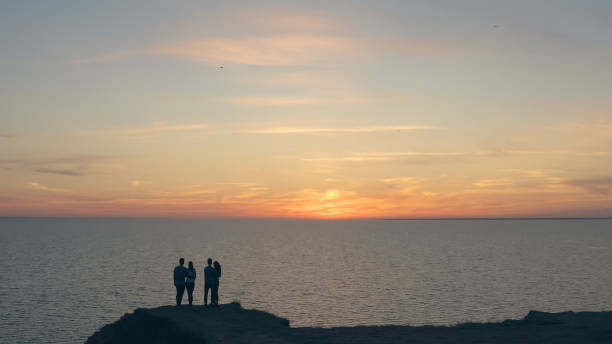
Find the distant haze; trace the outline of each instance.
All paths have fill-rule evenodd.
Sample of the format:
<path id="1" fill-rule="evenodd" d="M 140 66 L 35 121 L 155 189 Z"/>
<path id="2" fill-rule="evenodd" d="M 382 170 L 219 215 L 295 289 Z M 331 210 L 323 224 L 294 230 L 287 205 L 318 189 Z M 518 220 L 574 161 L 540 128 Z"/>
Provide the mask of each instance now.
<path id="1" fill-rule="evenodd" d="M 261 1 L 256 4 L 235 1 L 152 2 L 134 1 L 68 2 L 2 2 L 0 13 L 0 216 L 259 217 L 317 218 L 412 217 L 579 217 L 612 216 L 612 2 L 605 0 L 573 1 L 447 1 Z"/>

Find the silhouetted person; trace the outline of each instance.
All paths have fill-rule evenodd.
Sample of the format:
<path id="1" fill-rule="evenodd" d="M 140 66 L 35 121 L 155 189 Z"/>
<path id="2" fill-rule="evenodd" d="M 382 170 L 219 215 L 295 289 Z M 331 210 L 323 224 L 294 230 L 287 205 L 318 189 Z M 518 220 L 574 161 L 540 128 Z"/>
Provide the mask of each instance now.
<path id="1" fill-rule="evenodd" d="M 211 288 L 211 304 L 213 304 L 213 300 L 214 286 L 217 285 L 218 287 L 218 278 L 217 274 L 215 270 L 212 266 L 212 259 L 209 257 L 207 261 L 208 265 L 204 269 L 205 284 L 204 285 L 204 305 L 207 305 L 208 292 Z"/>
<path id="2" fill-rule="evenodd" d="M 191 306 L 193 302 L 193 292 L 195 287 L 196 271 L 194 268 L 193 263 L 191 260 L 188 264 L 187 275 L 185 285 L 188 295 L 188 299 L 190 307 Z"/>
<path id="3" fill-rule="evenodd" d="M 174 284 L 176 288 L 176 305 L 180 307 L 182 300 L 185 288 L 185 280 L 187 276 L 187 270 L 184 266 L 184 258 L 180 258 L 179 263 L 181 264 L 175 267 L 174 272 Z"/>
<path id="4" fill-rule="evenodd" d="M 213 265 L 215 272 L 217 276 L 217 284 L 212 286 L 211 295 L 211 304 L 218 305 L 219 300 L 219 296 L 218 291 L 220 282 L 221 272 L 221 266 L 219 262 L 218 261 L 214 261 Z"/>

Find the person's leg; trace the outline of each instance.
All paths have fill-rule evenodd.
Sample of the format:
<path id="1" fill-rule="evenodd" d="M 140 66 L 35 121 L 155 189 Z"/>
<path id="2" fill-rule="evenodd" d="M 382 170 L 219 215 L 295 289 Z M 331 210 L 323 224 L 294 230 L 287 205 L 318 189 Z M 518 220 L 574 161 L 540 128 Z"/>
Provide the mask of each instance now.
<path id="1" fill-rule="evenodd" d="M 194 283 L 187 283 L 186 285 L 186 289 L 187 289 L 189 305 L 191 306 L 193 302 L 193 295 L 194 287 L 195 287 Z"/>
<path id="2" fill-rule="evenodd" d="M 193 283 L 191 287 L 191 301 L 190 303 L 194 302 L 193 301 L 193 294 L 195 287 L 195 283 Z"/>
<path id="3" fill-rule="evenodd" d="M 179 304 L 182 304 L 182 300 L 184 295 L 185 289 L 185 285 L 183 284 L 181 289 L 180 290 Z"/>
<path id="4" fill-rule="evenodd" d="M 210 285 L 206 284 L 205 283 L 204 290 L 204 305 L 207 305 L 208 292 L 210 288 Z M 212 293 L 211 295 L 211 303 L 212 301 Z"/>
<path id="5" fill-rule="evenodd" d="M 217 284 L 213 286 L 212 285 L 211 298 L 214 298 L 214 302 L 211 301 L 211 303 L 215 303 L 213 304 L 218 305 L 218 291 L 219 285 Z"/>
<path id="6" fill-rule="evenodd" d="M 180 285 L 179 283 L 179 285 L 175 285 L 177 291 L 176 298 L 176 302 L 177 306 L 180 306 L 182 302 L 183 294 L 184 294 L 185 286 L 184 284 Z"/>

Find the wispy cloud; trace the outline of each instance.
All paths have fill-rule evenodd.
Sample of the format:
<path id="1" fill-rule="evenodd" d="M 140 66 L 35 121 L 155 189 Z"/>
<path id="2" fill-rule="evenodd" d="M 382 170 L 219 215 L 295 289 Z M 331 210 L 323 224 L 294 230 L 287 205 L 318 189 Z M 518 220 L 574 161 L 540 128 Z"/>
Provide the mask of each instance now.
<path id="1" fill-rule="evenodd" d="M 560 177 L 566 172 L 562 170 L 530 169 L 500 169 L 495 174 L 488 178 L 480 179 L 474 181 L 470 184 L 479 188 L 470 188 L 469 186 L 463 190 L 464 193 L 471 194 L 479 194 L 502 195 L 509 197 L 513 195 L 542 195 L 547 194 L 570 195 L 576 193 L 576 189 L 569 185 L 566 178 Z"/>
<path id="2" fill-rule="evenodd" d="M 173 125 L 159 122 L 161 123 L 155 123 L 142 127 L 123 129 L 111 131 L 111 133 L 120 135 L 137 136 L 141 135 L 144 136 L 152 134 L 157 134 L 167 132 L 175 132 L 190 131 L 201 130 L 210 128 L 209 124 L 202 123 Z"/>
<path id="3" fill-rule="evenodd" d="M 349 58 L 353 60 L 370 56 L 388 53 L 399 54 L 433 54 L 452 50 L 465 49 L 465 44 L 461 44 L 451 39 L 408 40 L 389 37 L 351 37 L 331 34 L 315 33 L 291 33 L 279 35 L 245 35 L 234 37 L 204 37 L 167 43 L 131 50 L 121 50 L 78 59 L 71 61 L 79 64 L 98 63 L 114 61 L 141 56 L 173 56 L 183 59 L 210 64 L 236 64 L 280 67 L 302 65 L 323 65 L 334 61 L 339 62 Z"/>
<path id="4" fill-rule="evenodd" d="M 75 156 L 70 156 L 54 158 L 38 158 L 24 159 L 0 160 L 0 168 L 7 170 L 22 170 L 45 174 L 51 174 L 69 176 L 83 176 L 94 173 L 103 165 L 107 165 L 117 158 L 106 155 L 77 155 Z"/>
<path id="5" fill-rule="evenodd" d="M 117 51 L 105 53 L 98 55 L 92 56 L 71 60 L 70 63 L 75 64 L 88 64 L 103 63 L 122 60 L 127 58 L 131 58 L 139 56 L 146 56 L 152 53 L 146 49 L 141 50 L 127 50 Z"/>
<path id="6" fill-rule="evenodd" d="M 326 157 L 304 158 L 303 161 L 339 161 L 356 162 L 379 161 L 394 161 L 398 160 L 427 161 L 431 161 L 444 158 L 456 160 L 456 159 L 471 155 L 471 153 L 457 152 L 365 152 L 361 153 L 355 153 L 347 156 L 335 157 Z"/>
<path id="7" fill-rule="evenodd" d="M 140 49 L 118 51 L 77 59 L 70 62 L 77 64 L 102 63 L 148 55 L 173 56 L 193 61 L 214 64 L 238 64 L 268 66 L 280 66 L 303 65 L 318 63 L 328 60 L 333 56 L 338 58 L 341 52 L 347 51 L 353 44 L 353 40 L 349 38 L 319 35 L 277 35 L 275 36 L 249 36 L 224 38 L 220 37 L 213 37 L 201 38 L 163 44 Z"/>
<path id="8" fill-rule="evenodd" d="M 239 134 L 299 134 L 322 133 L 372 133 L 381 132 L 404 131 L 435 129 L 435 126 L 421 125 L 415 125 L 411 126 L 407 125 L 399 125 L 395 126 L 374 126 L 352 127 L 271 127 L 255 128 L 231 130 L 218 132 L 218 133 Z"/>
<path id="9" fill-rule="evenodd" d="M 22 160 L 14 159 L 0 159 L 0 169 L 8 170 L 12 170 L 18 167 L 22 162 Z"/>
<path id="10" fill-rule="evenodd" d="M 570 130 L 576 131 L 574 130 L 583 130 L 587 131 L 604 133 L 612 136 L 612 123 L 602 122 L 604 123 L 566 123 L 552 128 Z"/>
<path id="11" fill-rule="evenodd" d="M 191 190 L 171 193 L 169 192 L 166 194 L 171 194 L 178 197 L 190 197 L 213 194 L 217 192 L 217 190 L 213 189 L 193 189 Z"/>
<path id="12" fill-rule="evenodd" d="M 237 97 L 232 99 L 232 101 L 239 104 L 251 105 L 264 106 L 278 106 L 301 105 L 324 104 L 329 100 L 323 98 L 295 97 Z"/>
<path id="13" fill-rule="evenodd" d="M 353 153 L 345 156 L 335 157 L 321 157 L 303 158 L 304 161 L 336 161 L 357 162 L 380 161 L 390 161 L 407 160 L 415 162 L 431 162 L 454 161 L 464 161 L 469 158 L 481 158 L 490 157 L 497 158 L 510 156 L 533 155 L 539 155 L 550 156 L 554 155 L 565 156 L 573 156 L 596 157 L 612 155 L 612 152 L 602 151 L 589 152 L 571 151 L 526 151 L 501 150 L 497 151 L 458 152 L 369 152 Z"/>
<path id="14" fill-rule="evenodd" d="M 16 134 L 4 132 L 0 132 L 0 138 L 6 139 L 10 139 L 18 137 L 17 136 Z"/>
<path id="15" fill-rule="evenodd" d="M 499 171 L 502 172 L 506 172 L 515 173 L 526 176 L 531 177 L 539 178 L 540 177 L 549 177 L 553 171 L 552 170 L 538 169 L 503 169 Z"/>
<path id="16" fill-rule="evenodd" d="M 257 188 L 249 188 L 249 190 L 245 192 L 242 192 L 233 196 L 232 198 L 235 199 L 249 199 L 265 194 L 268 189 L 259 187 Z"/>
<path id="17" fill-rule="evenodd" d="M 505 178 L 497 178 L 495 179 L 485 179 L 474 182 L 473 185 L 483 188 L 494 187 L 507 187 L 512 185 L 513 184 L 512 180 Z"/>
<path id="18" fill-rule="evenodd" d="M 353 104 L 368 101 L 370 98 L 362 97 L 275 97 L 272 96 L 268 97 L 236 97 L 231 99 L 231 101 L 240 104 L 262 106 L 276 106 L 307 105 L 334 104 Z"/>
<path id="19" fill-rule="evenodd" d="M 500 152 L 503 154 L 516 155 L 555 155 L 578 156 L 583 156 L 587 157 L 591 156 L 596 157 L 601 156 L 612 155 L 612 152 L 606 151 L 568 151 L 564 150 L 556 151 L 542 151 L 520 150 L 509 150 Z"/>
<path id="20" fill-rule="evenodd" d="M 307 70 L 297 70 L 297 71 L 281 69 L 275 70 L 255 70 L 253 74 L 247 75 L 243 78 L 244 82 L 260 87 L 264 86 L 283 87 L 289 87 L 296 88 L 310 92 L 319 92 L 326 89 L 327 94 L 327 98 L 313 98 L 329 102 L 331 97 L 338 98 L 345 102 L 354 102 L 369 101 L 373 99 L 369 94 L 368 98 L 362 97 L 355 97 L 356 91 L 354 91 L 356 85 L 351 80 L 347 80 L 346 76 L 334 69 L 314 69 L 310 68 Z M 230 98 L 231 101 L 238 101 L 251 100 L 248 98 L 241 97 L 237 98 Z M 254 99 L 259 101 L 260 96 Z"/>
<path id="21" fill-rule="evenodd" d="M 296 11 L 282 10 L 275 7 L 267 7 L 261 4 L 254 6 L 229 6 L 222 10 L 226 17 L 234 19 L 235 23 L 245 25 L 256 28 L 265 32 L 273 33 L 278 32 L 305 33 L 330 32 L 344 25 L 338 18 L 331 18 L 326 11 L 319 10 L 311 11 L 303 9 Z"/>
<path id="22" fill-rule="evenodd" d="M 226 134 L 259 134 L 263 135 L 300 134 L 332 133 L 345 134 L 374 133 L 436 129 L 436 126 L 426 125 L 398 125 L 376 126 L 334 127 L 285 126 L 269 126 L 266 124 L 250 124 L 247 126 L 238 124 L 226 125 L 218 125 L 214 126 L 202 123 L 190 124 L 172 125 L 161 123 L 155 123 L 147 126 L 122 129 L 116 129 L 104 131 L 104 133 L 112 135 L 144 137 L 169 132 L 178 132 L 201 131 L 205 134 L 215 135 Z"/>
<path id="23" fill-rule="evenodd" d="M 385 183 L 396 185 L 417 184 L 423 182 L 423 178 L 407 177 L 395 177 L 391 178 L 386 178 L 379 180 Z"/>
<path id="24" fill-rule="evenodd" d="M 40 168 L 35 170 L 36 172 L 50 174 L 55 174 L 71 176 L 81 176 L 85 175 L 81 171 L 77 170 L 62 169 L 46 168 Z"/>
<path id="25" fill-rule="evenodd" d="M 59 188 L 48 187 L 48 186 L 41 184 L 37 182 L 31 182 L 27 184 L 27 187 L 31 189 L 37 190 L 54 193 L 65 193 L 70 192 L 70 190 Z"/>
<path id="26" fill-rule="evenodd" d="M 214 200 L 217 190 L 208 188 L 191 187 L 186 189 L 170 191 L 151 190 L 150 188 L 142 188 L 143 181 L 135 180 L 131 182 L 132 189 L 130 191 L 130 197 L 134 200 L 156 200 L 160 202 L 173 203 L 171 202 L 183 203 L 189 200 L 197 201 L 206 200 Z"/>
<path id="27" fill-rule="evenodd" d="M 264 37 L 258 36 L 227 38 L 206 38 L 191 40 L 159 46 L 152 49 L 152 53 L 162 55 L 170 55 L 201 62 L 219 64 L 241 64 L 267 66 L 279 66 L 302 65 L 321 63 L 332 58 L 339 58 L 341 53 L 347 51 L 355 45 L 355 41 L 351 38 L 321 35 L 278 35 Z"/>
<path id="28" fill-rule="evenodd" d="M 582 179 L 571 179 L 564 182 L 569 185 L 581 188 L 595 194 L 607 194 L 612 192 L 612 177 L 606 177 L 602 178 Z"/>

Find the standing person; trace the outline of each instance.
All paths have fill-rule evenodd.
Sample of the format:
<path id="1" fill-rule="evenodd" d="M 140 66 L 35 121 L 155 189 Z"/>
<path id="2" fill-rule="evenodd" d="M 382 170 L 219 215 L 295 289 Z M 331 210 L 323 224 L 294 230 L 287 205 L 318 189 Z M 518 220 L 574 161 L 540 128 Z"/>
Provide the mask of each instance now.
<path id="1" fill-rule="evenodd" d="M 214 305 L 218 305 L 219 300 L 219 296 L 218 291 L 220 282 L 221 272 L 221 266 L 219 262 L 218 261 L 214 261 L 213 266 L 217 276 L 217 284 L 213 286 L 211 296 L 211 303 L 214 303 Z"/>
<path id="2" fill-rule="evenodd" d="M 185 281 L 185 286 L 187 290 L 188 296 L 189 305 L 192 306 L 193 300 L 193 292 L 195 287 L 196 271 L 194 268 L 193 263 L 192 261 L 189 261 L 188 265 L 186 283 Z"/>
<path id="3" fill-rule="evenodd" d="M 212 266 L 212 259 L 209 257 L 207 261 L 208 265 L 204 269 L 204 305 L 207 305 L 207 301 L 208 293 L 209 289 L 211 289 L 211 304 L 213 304 L 213 289 L 215 285 L 218 285 L 218 278 L 215 270 Z"/>
<path id="4" fill-rule="evenodd" d="M 187 270 L 184 266 L 184 258 L 179 258 L 179 266 L 174 267 L 174 284 L 176 288 L 176 305 L 180 307 L 182 300 L 185 288 L 185 280 L 187 276 Z"/>

